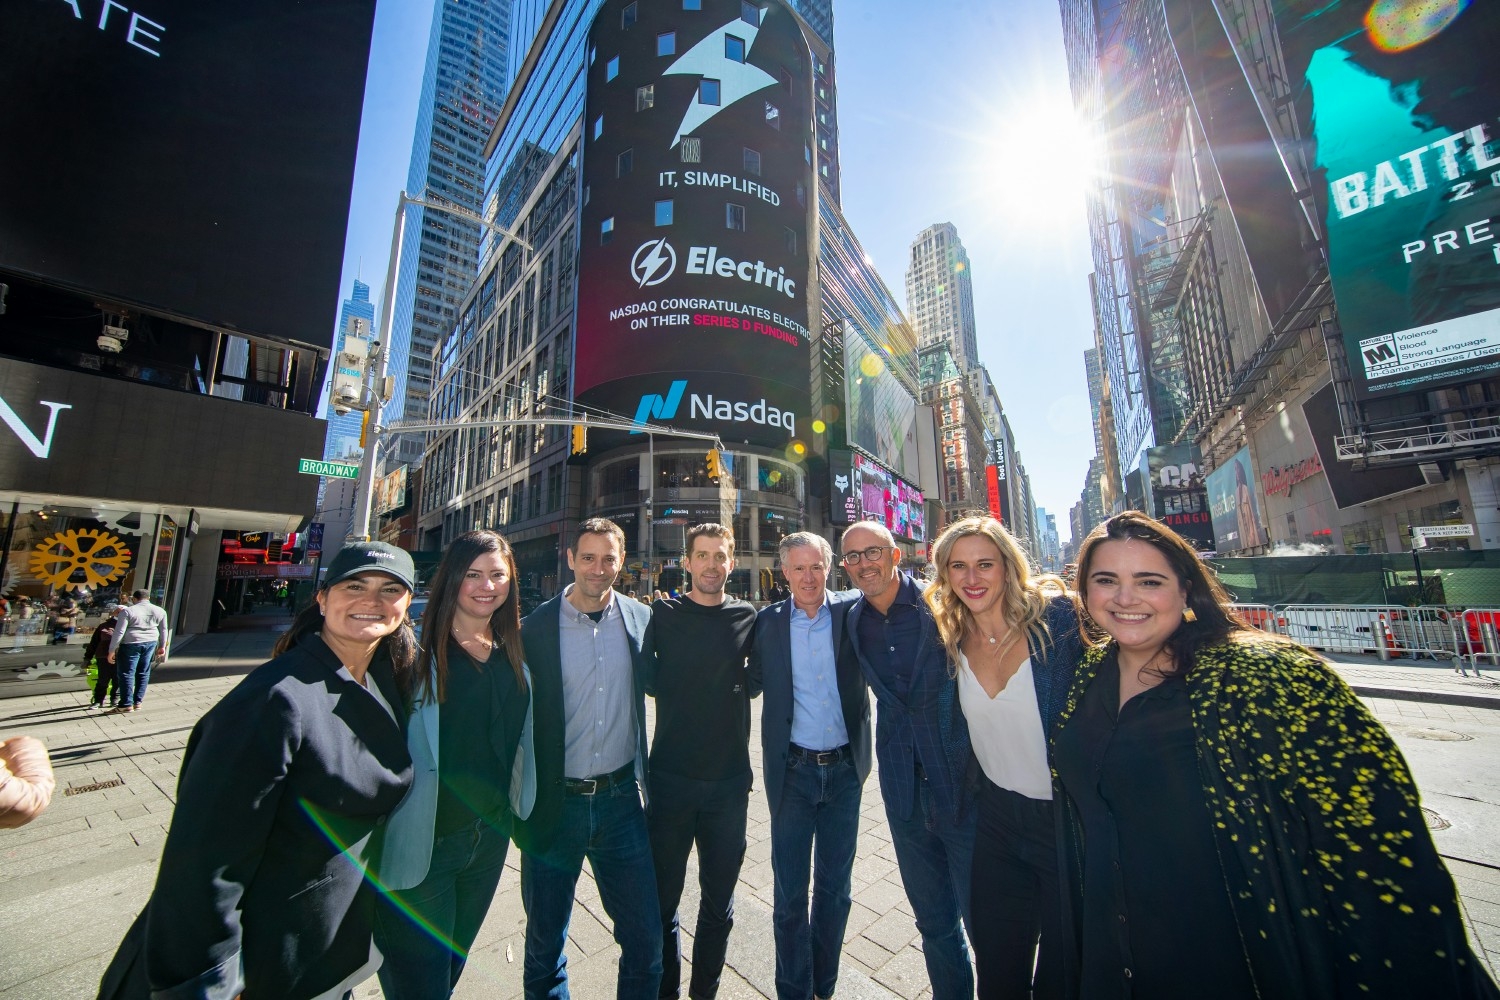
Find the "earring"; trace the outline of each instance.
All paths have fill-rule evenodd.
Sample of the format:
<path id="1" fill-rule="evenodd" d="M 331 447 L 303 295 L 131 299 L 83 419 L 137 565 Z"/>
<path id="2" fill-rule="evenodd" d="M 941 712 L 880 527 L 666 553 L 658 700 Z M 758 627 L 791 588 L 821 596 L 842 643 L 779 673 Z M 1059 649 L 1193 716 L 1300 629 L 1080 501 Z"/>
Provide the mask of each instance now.
<path id="1" fill-rule="evenodd" d="M 1189 623 L 1195 622 L 1197 620 L 1197 616 L 1193 609 L 1185 606 L 1182 612 L 1182 618 L 1184 622 Z"/>

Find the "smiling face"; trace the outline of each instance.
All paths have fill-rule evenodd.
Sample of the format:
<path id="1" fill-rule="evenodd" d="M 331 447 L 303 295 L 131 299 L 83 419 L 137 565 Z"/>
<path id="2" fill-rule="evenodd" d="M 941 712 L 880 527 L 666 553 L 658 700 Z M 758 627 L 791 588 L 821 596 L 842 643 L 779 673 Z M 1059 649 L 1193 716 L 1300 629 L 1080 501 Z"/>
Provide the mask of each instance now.
<path id="1" fill-rule="evenodd" d="M 692 590 L 688 596 L 699 603 L 712 605 L 723 603 L 725 583 L 734 566 L 733 543 L 727 538 L 704 534 L 694 537 L 688 559 L 688 569 L 692 576 Z"/>
<path id="2" fill-rule="evenodd" d="M 896 551 L 885 537 L 867 528 L 852 527 L 843 534 L 840 547 L 847 571 L 852 581 L 868 599 L 879 602 L 889 596 L 892 600 L 899 585 L 899 576 Z M 866 553 L 855 566 L 847 563 L 847 556 L 856 552 Z M 869 558 L 871 548 L 880 548 L 879 552 Z"/>
<path id="3" fill-rule="evenodd" d="M 829 568 L 822 553 L 815 545 L 798 545 L 788 549 L 782 567 L 783 574 L 792 593 L 794 604 L 812 617 L 824 602 Z"/>
<path id="4" fill-rule="evenodd" d="M 612 533 L 589 532 L 579 535 L 574 548 L 568 550 L 568 563 L 575 576 L 575 586 L 570 596 L 578 598 L 572 602 L 582 610 L 599 610 L 608 602 L 610 590 L 621 569 L 623 553 L 619 542 Z"/>
<path id="5" fill-rule="evenodd" d="M 406 586 L 388 574 L 372 571 L 348 578 L 317 593 L 316 598 L 324 617 L 322 633 L 326 642 L 335 650 L 343 643 L 353 647 L 369 647 L 396 630 L 404 620 L 412 595 Z"/>
<path id="6" fill-rule="evenodd" d="M 1005 588 L 1005 568 L 1002 555 L 998 547 L 986 537 L 977 534 L 963 537 L 953 543 L 944 572 L 949 585 L 973 616 L 983 617 L 997 607 L 1004 596 Z"/>
<path id="7" fill-rule="evenodd" d="M 1087 610 L 1092 619 L 1118 643 L 1121 650 L 1139 662 L 1155 655 L 1183 622 L 1182 612 L 1187 605 L 1187 591 L 1163 553 L 1147 542 L 1133 537 L 1100 543 L 1093 550 L 1082 586 Z"/>
<path id="8" fill-rule="evenodd" d="M 464 627 L 463 618 L 471 619 L 470 625 L 481 626 L 507 601 L 511 587 L 511 577 L 508 563 L 500 551 L 482 553 L 468 567 L 460 584 L 455 612 L 455 624 L 460 628 Z"/>

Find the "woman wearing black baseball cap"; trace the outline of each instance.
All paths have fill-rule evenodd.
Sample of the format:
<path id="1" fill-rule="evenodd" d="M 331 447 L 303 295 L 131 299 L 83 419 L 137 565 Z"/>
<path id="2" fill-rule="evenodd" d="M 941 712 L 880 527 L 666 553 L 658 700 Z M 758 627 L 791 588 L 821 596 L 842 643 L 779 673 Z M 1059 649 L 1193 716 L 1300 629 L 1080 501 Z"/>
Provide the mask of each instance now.
<path id="1" fill-rule="evenodd" d="M 371 943 L 371 891 L 363 877 L 369 835 L 402 799 L 412 781 L 412 766 L 399 718 L 418 650 L 407 616 L 416 578 L 410 554 L 380 542 L 348 545 L 331 560 L 315 603 L 304 610 L 274 648 L 275 658 L 249 674 L 195 725 L 184 759 L 177 800 L 153 895 L 117 953 L 101 985 L 101 997 L 142 997 L 152 994 L 231 1000 L 238 996 L 302 1000 L 340 998 L 373 973 L 380 960 Z"/>

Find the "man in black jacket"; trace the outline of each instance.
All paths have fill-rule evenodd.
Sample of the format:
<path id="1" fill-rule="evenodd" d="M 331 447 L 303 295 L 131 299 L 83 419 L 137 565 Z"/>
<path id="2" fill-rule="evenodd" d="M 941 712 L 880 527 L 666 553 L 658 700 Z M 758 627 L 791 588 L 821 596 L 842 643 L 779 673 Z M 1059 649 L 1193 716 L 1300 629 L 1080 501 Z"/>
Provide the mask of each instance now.
<path id="1" fill-rule="evenodd" d="M 650 761 L 652 800 L 649 822 L 662 924 L 662 999 L 680 996 L 681 955 L 677 913 L 689 854 L 697 846 L 701 897 L 696 926 L 689 997 L 710 1000 L 716 996 L 733 921 L 733 894 L 746 848 L 746 819 L 752 776 L 748 753 L 750 714 L 746 662 L 756 615 L 753 604 L 729 597 L 724 589 L 734 565 L 734 536 L 726 526 L 710 522 L 688 529 L 686 561 L 693 587 L 685 598 L 657 601 L 652 609 L 657 661 L 653 689 L 658 713 Z"/>
<path id="2" fill-rule="evenodd" d="M 522 851 L 522 897 L 527 919 L 523 982 L 527 1000 L 566 1000 L 570 997 L 564 949 L 581 865 L 587 857 L 621 950 L 617 982 L 618 1000 L 655 1000 L 661 975 L 658 903 L 642 798 L 646 770 L 645 695 L 653 654 L 650 610 L 611 589 L 623 565 L 624 531 L 606 518 L 584 520 L 567 558 L 576 581 L 524 619 L 521 634 L 532 674 L 537 796 L 530 818 L 516 821 L 512 836 Z"/>

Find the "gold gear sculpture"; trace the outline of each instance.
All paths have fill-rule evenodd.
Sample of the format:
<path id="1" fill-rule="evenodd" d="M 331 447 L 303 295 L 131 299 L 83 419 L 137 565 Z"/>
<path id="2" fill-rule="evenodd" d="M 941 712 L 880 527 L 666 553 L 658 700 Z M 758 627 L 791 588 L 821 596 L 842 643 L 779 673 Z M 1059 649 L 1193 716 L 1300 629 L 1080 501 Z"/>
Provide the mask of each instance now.
<path id="1" fill-rule="evenodd" d="M 102 586 L 123 576 L 129 565 L 131 556 L 124 542 L 107 532 L 88 529 L 66 531 L 45 539 L 31 554 L 29 564 L 32 573 L 54 587 L 77 590 Z M 83 571 L 85 579 L 77 581 L 71 579 L 79 569 Z"/>

